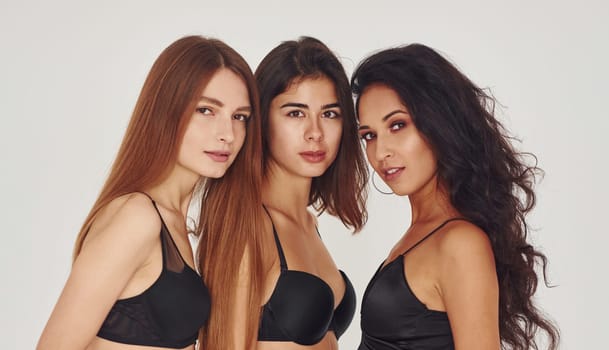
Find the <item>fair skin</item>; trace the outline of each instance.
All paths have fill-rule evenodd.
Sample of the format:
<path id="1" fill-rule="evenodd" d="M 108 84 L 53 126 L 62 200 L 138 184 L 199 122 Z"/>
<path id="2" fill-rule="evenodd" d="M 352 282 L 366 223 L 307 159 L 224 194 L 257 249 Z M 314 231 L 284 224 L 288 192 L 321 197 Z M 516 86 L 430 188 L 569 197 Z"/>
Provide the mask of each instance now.
<path id="1" fill-rule="evenodd" d="M 358 110 L 360 125 L 359 134 L 365 142 L 367 158 L 374 169 L 396 194 L 409 196 L 412 222 L 409 228 L 389 253 L 385 265 L 397 258 L 403 258 L 405 278 L 416 297 L 430 309 L 447 313 L 457 350 L 476 350 L 501 349 L 498 324 L 498 285 L 492 248 L 488 237 L 481 229 L 466 221 L 453 221 L 403 257 L 399 256 L 447 219 L 461 216 L 450 202 L 437 177 L 437 162 L 433 152 L 424 138 L 417 129 L 408 110 L 395 91 L 386 86 L 377 84 L 367 88 L 360 97 Z"/>
<path id="2" fill-rule="evenodd" d="M 272 222 L 275 226 L 290 270 L 304 271 L 320 278 L 330 286 L 334 294 L 335 307 L 340 303 L 345 291 L 344 281 L 327 250 L 316 231 L 316 219 L 307 209 L 312 179 L 323 174 L 336 158 L 342 133 L 342 124 L 341 113 L 333 82 L 326 77 L 312 79 L 297 79 L 287 89 L 272 100 L 269 115 L 270 132 L 269 139 L 270 154 L 268 168 L 263 185 L 263 202 L 270 213 L 272 221 L 263 213 L 266 231 L 264 236 L 263 265 L 266 272 L 263 289 L 263 305 L 267 302 L 275 288 L 280 272 L 280 265 L 272 231 Z M 338 348 L 337 340 L 333 332 L 328 332 L 320 342 L 311 346 L 305 346 L 290 342 L 257 341 L 255 348 L 261 350 L 280 350 L 313 349 L 334 350 Z M 243 333 L 237 334 L 236 349 L 242 349 Z M 247 288 L 247 282 L 243 282 L 241 293 Z"/>
<path id="3" fill-rule="evenodd" d="M 149 198 L 142 193 L 132 193 L 114 199 L 98 213 L 90 229 L 81 251 L 73 264 L 69 278 L 38 343 L 37 349 L 80 349 L 103 350 L 144 349 L 167 349 L 118 343 L 95 337 L 106 316 L 116 300 L 139 295 L 151 286 L 161 273 L 162 259 L 160 235 L 161 221 Z M 251 113 L 248 90 L 241 78 L 231 71 L 223 68 L 215 73 L 203 91 L 186 129 L 178 154 L 178 158 L 169 175 L 160 184 L 145 190 L 154 199 L 180 253 L 190 267 L 194 267 L 193 257 L 185 225 L 188 206 L 196 183 L 203 177 L 221 177 L 235 158 L 243 143 L 245 136 L 245 121 Z M 193 345 L 184 349 L 194 349 Z"/>

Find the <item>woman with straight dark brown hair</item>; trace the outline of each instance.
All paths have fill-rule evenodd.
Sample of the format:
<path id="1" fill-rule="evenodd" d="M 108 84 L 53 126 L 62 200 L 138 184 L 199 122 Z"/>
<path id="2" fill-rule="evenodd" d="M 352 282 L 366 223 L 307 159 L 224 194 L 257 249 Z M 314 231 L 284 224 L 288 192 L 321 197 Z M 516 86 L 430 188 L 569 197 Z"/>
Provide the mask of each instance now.
<path id="1" fill-rule="evenodd" d="M 197 186 L 202 186 L 204 195 L 223 216 L 239 216 L 241 221 L 227 221 L 221 229 L 230 232 L 241 229 L 257 215 L 259 191 L 256 180 L 261 175 L 249 164 L 260 157 L 259 119 L 256 114 L 258 99 L 251 69 L 240 55 L 221 41 L 197 36 L 180 38 L 164 50 L 154 64 L 145 82 L 109 177 L 78 235 L 71 274 L 38 343 L 38 349 L 194 349 L 199 329 L 207 322 L 210 306 L 210 294 L 196 271 L 186 225 L 186 214 L 193 193 Z M 252 179 L 251 186 L 236 186 L 243 178 Z M 216 186 L 215 179 L 223 176 L 223 186 Z"/>
<path id="2" fill-rule="evenodd" d="M 262 205 L 259 209 L 263 229 L 257 237 L 243 238 L 243 234 L 235 232 L 229 237 L 220 237 L 211 230 L 203 234 L 200 248 L 202 268 L 210 286 L 217 284 L 218 292 L 227 292 L 223 297 L 214 298 L 211 319 L 206 331 L 204 344 L 206 349 L 288 349 L 337 349 L 338 339 L 350 324 L 355 310 L 355 293 L 346 275 L 337 268 L 320 237 L 315 216 L 307 209 L 311 205 L 319 214 L 325 211 L 341 220 L 347 226 L 359 231 L 365 221 L 365 186 L 367 178 L 367 170 L 357 135 L 356 120 L 347 76 L 337 57 L 321 42 L 315 38 L 304 37 L 297 41 L 287 41 L 274 48 L 261 62 L 255 74 L 260 94 L 263 144 L 263 160 Z M 218 265 L 214 247 L 230 250 L 232 246 L 237 248 Z"/>

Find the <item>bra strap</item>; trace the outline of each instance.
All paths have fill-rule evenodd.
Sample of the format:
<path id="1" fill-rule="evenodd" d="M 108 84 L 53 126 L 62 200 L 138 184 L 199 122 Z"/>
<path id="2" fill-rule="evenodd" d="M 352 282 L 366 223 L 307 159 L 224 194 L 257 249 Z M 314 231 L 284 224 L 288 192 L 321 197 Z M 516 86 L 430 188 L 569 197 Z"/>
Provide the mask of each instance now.
<path id="1" fill-rule="evenodd" d="M 151 201 L 155 209 L 161 220 L 163 226 L 166 226 L 162 216 L 159 210 L 155 201 L 154 200 L 148 193 L 140 191 L 136 191 L 134 192 L 143 194 L 148 197 Z"/>
<path id="2" fill-rule="evenodd" d="M 274 238 L 276 245 L 280 262 L 281 271 L 285 271 L 288 270 L 287 263 L 281 244 L 275 227 L 271 216 L 267 208 L 263 204 L 263 207 L 269 218 L 271 222 L 274 236 Z"/>
<path id="3" fill-rule="evenodd" d="M 141 191 L 135 191 L 135 192 L 143 194 L 149 198 L 153 205 L 161 221 L 161 226 L 160 236 L 162 248 L 161 249 L 162 255 L 162 259 L 163 271 L 167 265 L 167 250 L 171 248 L 169 248 L 167 240 L 170 239 L 175 250 L 179 251 L 176 244 L 171 236 L 162 216 L 159 210 L 155 201 L 148 193 Z"/>
<path id="4" fill-rule="evenodd" d="M 403 253 L 400 255 L 404 256 L 413 249 L 415 248 L 423 242 L 450 222 L 460 220 L 469 221 L 465 218 L 459 217 L 454 217 L 456 218 L 452 218 L 445 221 L 434 229 L 421 239 Z"/>
<path id="5" fill-rule="evenodd" d="M 143 194 L 147 197 L 154 203 L 155 203 L 155 202 L 149 194 L 145 192 L 141 191 L 135 191 L 133 192 Z M 155 206 L 156 208 L 156 205 Z"/>

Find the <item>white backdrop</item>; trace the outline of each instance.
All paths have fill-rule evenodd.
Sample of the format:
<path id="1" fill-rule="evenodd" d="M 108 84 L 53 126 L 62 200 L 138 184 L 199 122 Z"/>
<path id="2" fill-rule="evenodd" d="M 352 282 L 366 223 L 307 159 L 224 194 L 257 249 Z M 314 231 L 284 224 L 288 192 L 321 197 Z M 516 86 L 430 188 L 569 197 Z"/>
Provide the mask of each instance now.
<path id="1" fill-rule="evenodd" d="M 304 35 L 317 36 L 341 56 L 349 75 L 358 61 L 376 49 L 418 41 L 443 51 L 480 86 L 489 87 L 505 107 L 501 118 L 523 142 L 517 147 L 535 153 L 547 175 L 538 187 L 539 201 L 530 221 L 535 228 L 534 241 L 548 255 L 553 289 L 539 288 L 538 303 L 555 318 L 562 330 L 562 349 L 604 349 L 609 305 L 607 298 L 607 218 L 608 120 L 609 4 L 605 1 L 526 1 L 377 1 L 358 4 L 353 1 L 279 1 L 236 3 L 229 1 L 99 1 L 0 1 L 0 151 L 2 168 L 0 174 L 2 242 L 0 266 L 0 349 L 32 349 L 69 274 L 71 252 L 76 233 L 103 183 L 148 70 L 161 50 L 182 35 L 199 34 L 221 38 L 240 52 L 254 68 L 264 55 L 281 41 Z M 372 190 L 369 202 L 370 219 L 363 232 L 354 237 L 333 218 L 321 216 L 321 233 L 336 261 L 350 276 L 358 294 L 358 305 L 371 274 L 409 223 L 410 215 L 407 199 L 381 195 Z M 341 349 L 355 349 L 360 336 L 358 311 L 352 325 L 340 342 Z"/>

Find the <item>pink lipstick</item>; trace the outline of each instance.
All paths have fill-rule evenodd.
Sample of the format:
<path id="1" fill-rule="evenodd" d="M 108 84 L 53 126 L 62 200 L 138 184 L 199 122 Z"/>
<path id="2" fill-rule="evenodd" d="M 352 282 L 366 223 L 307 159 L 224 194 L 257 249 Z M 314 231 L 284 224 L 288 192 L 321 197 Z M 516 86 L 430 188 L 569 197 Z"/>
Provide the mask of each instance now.
<path id="1" fill-rule="evenodd" d="M 390 168 L 384 168 L 382 172 L 384 180 L 387 181 L 391 181 L 399 177 L 405 168 L 403 167 L 392 167 Z"/>
<path id="2" fill-rule="evenodd" d="M 326 156 L 326 152 L 322 151 L 308 151 L 304 152 L 300 152 L 299 155 L 305 159 L 307 161 L 311 163 L 316 163 L 320 162 L 324 160 Z"/>
<path id="3" fill-rule="evenodd" d="M 205 154 L 213 160 L 217 162 L 227 162 L 229 158 L 230 154 L 230 152 L 224 151 L 204 151 Z"/>

